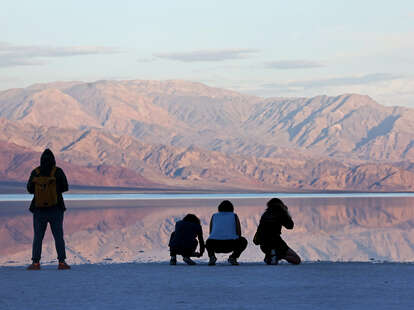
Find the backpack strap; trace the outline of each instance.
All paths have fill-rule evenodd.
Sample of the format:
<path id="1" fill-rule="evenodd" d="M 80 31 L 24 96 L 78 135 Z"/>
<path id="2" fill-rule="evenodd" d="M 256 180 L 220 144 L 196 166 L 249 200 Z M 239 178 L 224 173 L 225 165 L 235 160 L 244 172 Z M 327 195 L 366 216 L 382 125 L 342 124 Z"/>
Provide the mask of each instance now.
<path id="1" fill-rule="evenodd" d="M 57 169 L 56 166 L 54 166 L 51 171 L 50 176 L 50 177 L 54 177 Z"/>

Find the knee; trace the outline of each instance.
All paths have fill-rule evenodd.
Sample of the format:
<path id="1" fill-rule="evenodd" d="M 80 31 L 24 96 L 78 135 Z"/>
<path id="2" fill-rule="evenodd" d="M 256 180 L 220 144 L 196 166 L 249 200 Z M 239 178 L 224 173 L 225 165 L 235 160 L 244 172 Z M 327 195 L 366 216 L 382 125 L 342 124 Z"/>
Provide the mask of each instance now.
<path id="1" fill-rule="evenodd" d="M 301 258 L 298 256 L 296 256 L 292 258 L 288 261 L 292 264 L 297 265 L 301 264 Z"/>

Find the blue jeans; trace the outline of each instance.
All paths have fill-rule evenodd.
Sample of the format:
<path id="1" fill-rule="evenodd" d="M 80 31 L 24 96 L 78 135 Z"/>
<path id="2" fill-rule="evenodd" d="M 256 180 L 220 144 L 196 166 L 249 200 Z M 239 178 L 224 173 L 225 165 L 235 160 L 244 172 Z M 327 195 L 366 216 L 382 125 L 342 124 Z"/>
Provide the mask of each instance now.
<path id="1" fill-rule="evenodd" d="M 47 224 L 49 223 L 54 239 L 59 262 L 65 261 L 66 257 L 65 244 L 63 236 L 63 225 L 64 211 L 57 208 L 52 208 L 50 209 L 34 210 L 33 218 L 34 236 L 32 251 L 32 261 L 36 263 L 36 262 L 40 262 L 42 249 L 42 242 L 47 228 Z"/>

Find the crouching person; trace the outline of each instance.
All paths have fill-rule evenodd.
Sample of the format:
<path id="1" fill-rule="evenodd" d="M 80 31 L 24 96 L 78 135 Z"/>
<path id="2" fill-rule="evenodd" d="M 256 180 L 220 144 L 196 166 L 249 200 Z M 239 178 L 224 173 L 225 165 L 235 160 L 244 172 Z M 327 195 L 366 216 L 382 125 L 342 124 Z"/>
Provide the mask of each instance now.
<path id="1" fill-rule="evenodd" d="M 218 207 L 218 213 L 213 214 L 210 223 L 210 236 L 206 242 L 206 246 L 209 257 L 209 265 L 215 265 L 217 259 L 214 253 L 228 253 L 232 252 L 228 260 L 229 263 L 233 265 L 238 265 L 237 260 L 241 254 L 247 247 L 247 240 L 241 236 L 241 228 L 238 216 L 234 212 L 233 204 L 227 200 L 220 203 Z"/>
<path id="2" fill-rule="evenodd" d="M 261 217 L 259 225 L 253 241 L 256 245 L 260 245 L 261 250 L 264 252 L 265 256 L 264 260 L 267 265 L 277 265 L 279 260 L 284 259 L 290 263 L 295 264 L 300 264 L 301 260 L 297 253 L 292 250 L 281 237 L 281 230 L 283 225 L 287 229 L 293 229 L 294 225 L 293 221 L 288 211 L 288 207 L 278 198 L 274 198 L 267 202 L 267 208 Z"/>
<path id="3" fill-rule="evenodd" d="M 170 265 L 176 265 L 177 261 L 176 255 L 182 255 L 183 261 L 189 265 L 193 265 L 197 264 L 191 259 L 192 256 L 199 257 L 203 255 L 205 248 L 202 229 L 199 218 L 193 214 L 187 214 L 183 219 L 177 222 L 175 226 L 175 231 L 171 235 L 169 243 L 171 260 L 170 258 Z M 200 248 L 200 253 L 195 252 L 198 244 Z M 196 238 L 198 238 L 198 243 L 196 239 Z"/>

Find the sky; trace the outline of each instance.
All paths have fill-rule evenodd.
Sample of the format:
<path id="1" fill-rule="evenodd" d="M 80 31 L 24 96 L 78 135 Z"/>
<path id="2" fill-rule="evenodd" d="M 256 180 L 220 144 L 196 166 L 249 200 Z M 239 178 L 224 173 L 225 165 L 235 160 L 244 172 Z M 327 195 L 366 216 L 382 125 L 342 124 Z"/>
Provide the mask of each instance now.
<path id="1" fill-rule="evenodd" d="M 78 81 L 148 79 L 155 80 L 178 79 L 201 82 L 213 86 L 264 97 L 307 97 L 319 95 L 337 95 L 345 93 L 357 93 L 369 95 L 381 104 L 414 107 L 414 0 L 357 0 L 329 0 L 249 1 L 240 0 L 202 1 L 191 0 L 161 1 L 106 1 L 6 0 L 1 3 L 0 18 L 0 90 L 54 81 Z"/>

